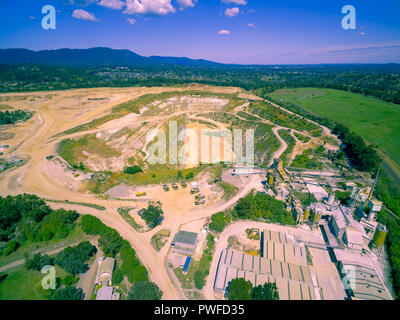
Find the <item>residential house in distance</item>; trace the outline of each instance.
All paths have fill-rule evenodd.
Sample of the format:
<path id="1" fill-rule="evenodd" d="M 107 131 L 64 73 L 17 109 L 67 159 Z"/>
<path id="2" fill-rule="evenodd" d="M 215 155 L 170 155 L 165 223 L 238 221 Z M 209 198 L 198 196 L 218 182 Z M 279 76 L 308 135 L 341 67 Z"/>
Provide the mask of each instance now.
<path id="1" fill-rule="evenodd" d="M 114 290 L 116 289 L 112 285 L 112 276 L 115 263 L 115 259 L 109 257 L 105 258 L 103 257 L 99 257 L 98 262 L 98 268 L 95 283 L 102 285 L 97 291 L 96 296 L 96 300 L 119 300 L 120 294 Z"/>
<path id="2" fill-rule="evenodd" d="M 114 287 L 110 286 L 103 286 L 97 291 L 96 300 L 119 300 L 120 298 L 120 294 L 117 292 L 116 292 Z"/>
<path id="3" fill-rule="evenodd" d="M 98 263 L 99 263 L 99 267 L 97 277 L 96 283 L 101 283 L 104 285 L 111 285 L 112 283 L 112 275 L 114 267 L 115 261 L 115 259 L 108 257 L 104 259 L 104 257 L 100 257 Z"/>

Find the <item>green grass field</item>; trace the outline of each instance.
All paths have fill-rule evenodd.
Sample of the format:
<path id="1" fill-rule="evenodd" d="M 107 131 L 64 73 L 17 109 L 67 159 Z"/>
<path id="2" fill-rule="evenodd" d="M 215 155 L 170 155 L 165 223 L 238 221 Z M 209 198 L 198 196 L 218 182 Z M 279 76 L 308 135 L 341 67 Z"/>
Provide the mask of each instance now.
<path id="1" fill-rule="evenodd" d="M 0 300 L 47 300 L 47 296 L 49 293 L 49 291 L 42 288 L 41 281 L 45 275 L 38 271 L 30 271 L 26 270 L 24 266 L 19 267 L 4 273 L 7 273 L 7 278 L 0 283 Z M 63 278 L 67 274 L 64 270 L 57 266 L 55 266 L 56 272 L 56 277 Z"/>
<path id="2" fill-rule="evenodd" d="M 342 123 L 361 136 L 368 142 L 374 144 L 400 166 L 400 106 L 392 103 L 384 102 L 375 98 L 347 92 L 330 89 L 306 88 L 300 88 L 296 89 L 287 89 L 277 90 L 269 95 L 278 102 L 283 101 L 290 102 L 304 108 L 316 115 L 324 117 L 334 121 Z"/>

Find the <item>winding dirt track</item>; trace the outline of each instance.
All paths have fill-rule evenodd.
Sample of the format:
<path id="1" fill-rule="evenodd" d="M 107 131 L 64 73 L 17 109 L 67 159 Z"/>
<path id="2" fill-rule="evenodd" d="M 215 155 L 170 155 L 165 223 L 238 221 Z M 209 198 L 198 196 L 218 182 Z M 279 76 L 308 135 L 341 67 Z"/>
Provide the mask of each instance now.
<path id="1" fill-rule="evenodd" d="M 31 109 L 36 112 L 33 118 L 20 127 L 17 135 L 10 145 L 19 145 L 7 156 L 22 155 L 31 158 L 26 164 L 18 168 L 7 171 L 0 176 L 0 195 L 28 193 L 36 194 L 40 197 L 57 200 L 63 200 L 67 199 L 72 202 L 82 202 L 95 204 L 105 207 L 105 212 L 78 205 L 49 203 L 50 207 L 57 208 L 74 209 L 83 214 L 90 214 L 99 218 L 107 225 L 117 230 L 123 238 L 127 239 L 135 249 L 138 256 L 149 272 L 149 278 L 159 286 L 163 293 L 163 299 L 185 299 L 173 285 L 164 266 L 164 263 L 172 237 L 160 252 L 155 252 L 150 243 L 152 235 L 162 228 L 169 228 L 173 237 L 179 226 L 193 220 L 208 217 L 217 212 L 222 211 L 232 206 L 242 197 L 248 194 L 254 186 L 254 178 L 247 184 L 229 201 L 216 206 L 196 210 L 183 216 L 181 215 L 167 221 L 157 228 L 147 233 L 139 233 L 132 229 L 118 213 L 118 208 L 128 205 L 126 201 L 108 200 L 99 199 L 92 195 L 67 189 L 61 181 L 57 181 L 48 175 L 45 169 L 46 157 L 54 152 L 59 138 L 53 138 L 57 133 L 99 117 L 110 110 L 114 104 L 128 100 L 126 96 L 112 103 L 94 109 L 77 118 L 76 113 L 67 111 L 62 115 L 53 105 L 62 103 L 62 96 L 53 98 L 49 101 L 35 106 L 26 103 L 22 106 L 27 109 Z M 23 180 L 22 184 L 10 189 L 11 181 L 20 176 Z M 87 90 L 93 95 L 100 90 Z M 175 214 L 172 212 L 165 212 L 165 216 Z M 29 129 L 34 126 L 34 130 L 28 134 Z M 102 91 L 96 95 L 105 95 Z M 7 268 L 11 266 L 3 266 Z"/>
<path id="2" fill-rule="evenodd" d="M 99 218 L 107 225 L 117 230 L 123 238 L 127 239 L 135 249 L 138 256 L 149 272 L 150 279 L 158 285 L 163 292 L 163 299 L 185 299 L 173 284 L 166 270 L 163 266 L 172 237 L 170 239 L 160 252 L 155 252 L 150 243 L 151 237 L 161 229 L 169 227 L 172 236 L 178 231 L 180 226 L 191 221 L 210 216 L 215 213 L 223 211 L 232 206 L 241 198 L 245 196 L 255 187 L 259 180 L 254 176 L 250 177 L 248 181 L 237 193 L 233 198 L 226 202 L 218 205 L 197 209 L 167 220 L 160 226 L 147 233 L 139 233 L 132 229 L 118 213 L 118 208 L 128 205 L 126 201 L 110 200 L 102 200 L 89 193 L 83 193 L 67 189 L 62 183 L 47 175 L 45 168 L 47 156 L 54 153 L 59 138 L 53 138 L 56 134 L 70 128 L 90 121 L 103 115 L 111 110 L 112 106 L 149 92 L 159 93 L 168 90 L 159 88 L 139 89 L 128 88 L 123 89 L 91 89 L 66 91 L 46 102 L 35 106 L 25 103 L 23 106 L 36 112 L 35 116 L 17 130 L 19 134 L 9 143 L 19 146 L 7 156 L 18 155 L 26 156 L 31 159 L 24 165 L 16 169 L 7 171 L 0 176 L 0 195 L 28 193 L 35 194 L 46 199 L 63 200 L 67 199 L 72 202 L 82 202 L 95 204 L 105 207 L 106 211 L 99 211 L 91 208 L 69 204 L 48 203 L 54 208 L 74 209 L 83 214 L 90 214 Z M 121 95 L 118 99 L 100 106 L 91 109 L 78 117 L 75 111 L 61 110 L 52 106 L 63 103 L 63 94 L 75 94 L 81 92 L 99 97 L 117 92 Z M 279 136 L 278 131 L 286 128 L 275 125 L 273 132 L 281 143 L 280 147 L 271 158 L 270 165 L 274 158 L 279 158 L 287 147 L 287 143 Z M 23 177 L 23 183 L 19 186 L 10 188 L 11 182 L 18 176 Z M 166 216 L 176 214 L 173 212 L 165 212 Z M 271 124 L 267 120 L 260 118 L 260 121 Z M 34 126 L 33 132 L 28 131 Z M 69 137 L 77 136 L 83 133 L 80 133 Z M 222 91 L 228 89 L 217 89 Z"/>

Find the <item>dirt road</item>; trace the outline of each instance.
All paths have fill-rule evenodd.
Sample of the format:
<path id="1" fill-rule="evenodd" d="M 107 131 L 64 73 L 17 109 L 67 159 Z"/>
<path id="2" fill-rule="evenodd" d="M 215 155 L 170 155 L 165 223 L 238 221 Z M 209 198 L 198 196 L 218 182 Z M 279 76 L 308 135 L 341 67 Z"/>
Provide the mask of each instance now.
<path id="1" fill-rule="evenodd" d="M 174 206 L 164 209 L 166 219 L 162 225 L 147 233 L 138 233 L 119 215 L 118 208 L 129 205 L 128 201 L 99 199 L 94 194 L 81 192 L 66 188 L 63 182 L 56 179 L 46 171 L 47 156 L 54 153 L 59 139 L 54 139 L 55 135 L 66 130 L 100 117 L 109 112 L 115 104 L 127 101 L 146 93 L 156 93 L 168 91 L 168 88 L 105 88 L 101 89 L 87 89 L 53 92 L 53 97 L 34 104 L 28 100 L 21 102 L 15 103 L 15 107 L 36 111 L 34 117 L 24 124 L 13 129 L 16 134 L 14 138 L 6 142 L 17 147 L 6 156 L 25 156 L 30 159 L 25 165 L 0 175 L 0 195 L 28 193 L 35 194 L 41 197 L 56 200 L 63 200 L 67 199 L 72 202 L 83 202 L 96 204 L 105 207 L 105 212 L 78 205 L 49 203 L 50 207 L 57 208 L 74 209 L 83 214 L 90 214 L 99 218 L 107 225 L 117 230 L 123 238 L 128 240 L 136 251 L 137 255 L 149 272 L 149 279 L 156 283 L 163 292 L 163 299 L 175 300 L 184 298 L 171 282 L 166 269 L 162 267 L 172 238 L 181 225 L 197 219 L 208 217 L 217 212 L 223 211 L 232 206 L 259 184 L 259 179 L 255 176 L 251 176 L 243 187 L 228 202 L 221 202 L 207 207 L 188 210 Z M 151 245 L 151 236 L 163 228 L 170 228 L 172 237 L 160 252 L 156 252 Z M 110 96 L 110 100 L 102 104 L 87 101 L 87 96 L 94 98 Z M 286 148 L 284 141 L 279 136 L 282 146 L 274 156 L 279 156 Z M 229 92 L 230 88 L 216 88 L 215 91 Z M 14 186 L 13 181 L 17 178 L 21 180 L 20 184 Z M 48 93 L 36 92 L 31 95 L 48 95 Z M 208 89 L 200 86 L 201 90 Z M 12 266 L 5 266 L 1 268 L 8 268 Z M 14 264 L 24 263 L 21 261 Z"/>

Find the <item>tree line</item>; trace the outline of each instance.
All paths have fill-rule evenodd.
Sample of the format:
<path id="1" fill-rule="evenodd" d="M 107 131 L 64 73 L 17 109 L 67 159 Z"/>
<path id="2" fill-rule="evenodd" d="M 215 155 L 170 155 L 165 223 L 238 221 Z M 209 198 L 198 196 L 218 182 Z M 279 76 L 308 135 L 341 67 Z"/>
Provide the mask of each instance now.
<path id="1" fill-rule="evenodd" d="M 227 291 L 227 296 L 228 300 L 279 300 L 279 292 L 276 283 L 267 283 L 254 287 L 251 282 L 246 280 L 242 278 L 236 278 L 231 281 L 228 286 Z"/>
<path id="2" fill-rule="evenodd" d="M 23 195 L 0 197 L 0 241 L 4 241 L 5 245 L 0 251 L 4 255 L 8 255 L 15 251 L 19 247 L 28 243 L 47 241 L 55 239 L 64 239 L 75 229 L 77 220 L 79 215 L 76 211 L 70 210 L 68 211 L 63 209 L 53 210 L 46 204 L 44 200 L 35 195 L 23 194 Z"/>
<path id="3" fill-rule="evenodd" d="M 152 298 L 157 300 L 161 298 L 162 293 L 156 285 L 149 281 L 147 269 L 142 264 L 137 256 L 135 251 L 127 240 L 123 239 L 116 230 L 105 225 L 96 217 L 90 215 L 86 215 L 82 217 L 81 223 L 83 231 L 88 235 L 100 235 L 99 244 L 100 248 L 106 256 L 115 257 L 119 254 L 122 262 L 120 270 L 121 274 L 127 277 L 128 281 L 132 284 L 132 290 L 127 298 L 136 299 L 148 299 Z"/>
<path id="4" fill-rule="evenodd" d="M 11 111 L 8 110 L 4 111 L 0 111 L 0 125 L 9 124 L 13 124 L 19 121 L 25 121 L 31 117 L 32 113 L 23 110 L 19 110 Z"/>
<path id="5" fill-rule="evenodd" d="M 343 144 L 343 150 L 346 155 L 350 161 L 357 169 L 361 171 L 374 172 L 377 170 L 381 160 L 374 146 L 366 144 L 364 140 L 358 135 L 352 131 L 342 124 L 336 124 L 335 128 L 333 129 L 333 133 L 337 135 L 341 140 Z"/>
<path id="6" fill-rule="evenodd" d="M 384 101 L 400 104 L 400 97 L 398 80 L 400 75 L 400 65 L 393 64 L 385 65 L 328 65 L 278 66 L 237 66 L 203 67 L 168 65 L 155 67 L 133 66 L 122 69 L 117 67 L 82 68 L 35 65 L 0 65 L 0 91 L 5 92 L 52 90 L 75 88 L 96 87 L 165 86 L 176 86 L 194 82 L 212 85 L 241 87 L 247 90 L 260 90 L 265 94 L 282 88 L 320 87 L 353 92 L 376 97 Z"/>

